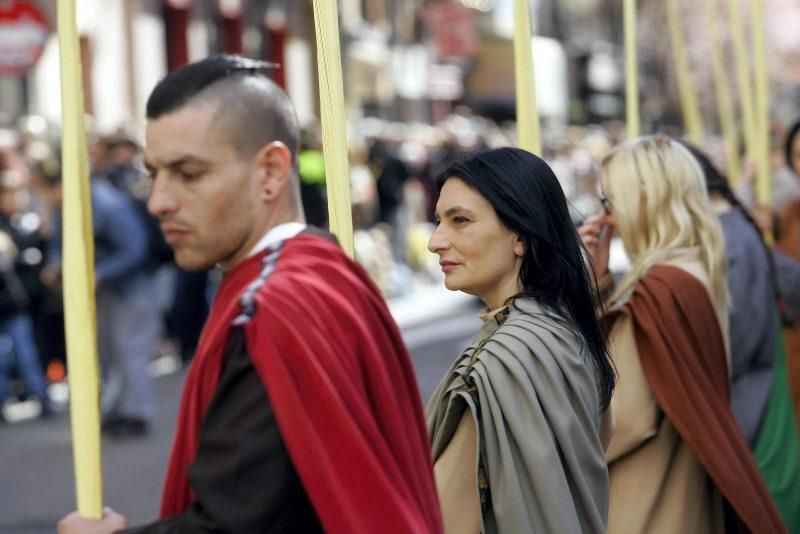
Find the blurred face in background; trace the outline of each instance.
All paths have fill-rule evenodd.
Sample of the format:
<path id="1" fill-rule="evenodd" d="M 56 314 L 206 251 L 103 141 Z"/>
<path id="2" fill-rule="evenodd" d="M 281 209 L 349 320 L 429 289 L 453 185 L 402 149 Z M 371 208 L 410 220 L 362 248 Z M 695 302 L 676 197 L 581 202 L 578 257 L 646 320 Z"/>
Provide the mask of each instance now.
<path id="1" fill-rule="evenodd" d="M 491 308 L 500 307 L 508 297 L 520 292 L 519 275 L 525 248 L 517 235 L 502 224 L 490 202 L 474 189 L 458 178 L 450 178 L 442 188 L 436 208 L 436 217 L 438 224 L 429 242 L 428 248 L 432 252 L 438 254 L 445 277 L 445 286 L 450 290 L 459 290 L 479 297 Z"/>
<path id="2" fill-rule="evenodd" d="M 26 205 L 28 199 L 27 188 L 26 190 L 27 181 L 23 174 L 10 170 L 0 173 L 0 212 L 3 216 L 8 217 L 20 212 Z"/>
<path id="3" fill-rule="evenodd" d="M 89 160 L 89 164 L 92 171 L 97 171 L 103 168 L 107 164 L 108 152 L 106 145 L 100 140 L 94 139 L 89 142 L 88 146 Z"/>
<path id="4" fill-rule="evenodd" d="M 61 210 L 63 198 L 62 191 L 62 187 L 60 183 L 53 184 L 55 185 L 45 184 L 37 185 L 36 190 L 39 197 L 49 208 L 59 213 Z"/>
<path id="5" fill-rule="evenodd" d="M 20 187 L 12 187 L 10 188 L 4 188 L 0 189 L 0 213 L 5 216 L 9 217 L 20 212 L 26 203 L 27 194 L 26 190 Z"/>
<path id="6" fill-rule="evenodd" d="M 110 146 L 108 150 L 108 158 L 110 162 L 118 165 L 131 166 L 135 164 L 139 151 L 138 147 L 135 144 L 127 142 L 122 142 Z"/>
<path id="7" fill-rule="evenodd" d="M 0 212 L 8 218 L 26 208 L 30 204 L 29 187 L 36 185 L 32 182 L 34 177 L 30 170 L 33 165 L 29 165 L 22 157 L 20 153 L 15 151 L 0 151 L 0 187 Z"/>

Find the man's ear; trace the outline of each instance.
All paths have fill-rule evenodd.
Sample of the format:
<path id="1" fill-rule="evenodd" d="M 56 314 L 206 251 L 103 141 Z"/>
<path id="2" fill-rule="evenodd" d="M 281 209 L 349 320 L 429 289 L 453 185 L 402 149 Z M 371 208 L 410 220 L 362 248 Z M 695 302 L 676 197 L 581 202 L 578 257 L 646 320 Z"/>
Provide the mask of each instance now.
<path id="1" fill-rule="evenodd" d="M 291 151 L 285 144 L 279 141 L 274 141 L 261 148 L 255 157 L 255 162 L 259 176 L 260 195 L 265 202 L 270 202 L 288 193 L 288 183 L 292 174 L 293 164 Z"/>

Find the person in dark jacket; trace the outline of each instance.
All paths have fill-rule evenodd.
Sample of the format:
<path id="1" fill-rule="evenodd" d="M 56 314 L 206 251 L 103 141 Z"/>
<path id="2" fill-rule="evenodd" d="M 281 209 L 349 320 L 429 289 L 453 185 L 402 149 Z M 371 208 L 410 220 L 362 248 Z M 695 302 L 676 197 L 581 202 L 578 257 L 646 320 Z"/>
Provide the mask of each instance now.
<path id="1" fill-rule="evenodd" d="M 149 258 L 149 252 L 146 228 L 131 199 L 124 193 L 105 181 L 92 180 L 91 189 L 95 245 L 95 273 L 99 355 L 103 380 L 102 409 L 104 418 L 102 428 L 106 434 L 117 438 L 138 437 L 147 433 L 156 408 L 153 382 L 147 371 L 147 366 L 154 354 L 159 328 L 156 287 L 151 273 L 145 267 Z M 58 213 L 62 204 L 60 175 L 53 175 L 45 181 L 41 194 Z M 61 257 L 61 239 L 60 222 L 57 218 L 50 245 L 48 272 L 58 271 Z"/>
<path id="2" fill-rule="evenodd" d="M 369 149 L 368 158 L 371 169 L 376 177 L 377 194 L 379 208 L 378 221 L 389 225 L 392 229 L 391 239 L 393 256 L 400 261 L 404 261 L 406 253 L 404 212 L 403 201 L 405 184 L 410 178 L 409 169 L 399 156 L 397 149 L 388 142 L 383 140 L 377 140 Z"/>
<path id="3" fill-rule="evenodd" d="M 40 399 L 42 406 L 41 414 L 45 416 L 51 414 L 51 406 L 47 390 L 47 382 L 42 372 L 42 364 L 34 333 L 34 325 L 31 313 L 31 304 L 38 299 L 41 285 L 38 281 L 41 252 L 36 246 L 37 239 L 25 228 L 36 225 L 13 220 L 19 211 L 20 205 L 19 199 L 23 192 L 23 180 L 21 174 L 11 169 L 0 173 L 0 405 L 9 397 L 9 374 L 15 369 L 24 386 L 25 395 Z"/>
<path id="4" fill-rule="evenodd" d="M 25 388 L 25 394 L 41 399 L 43 416 L 52 412 L 46 386 L 47 384 L 42 372 L 41 363 L 34 339 L 32 322 L 28 310 L 29 299 L 21 282 L 15 271 L 15 261 L 17 254 L 17 249 L 9 235 L 0 230 L 0 408 L 9 395 L 9 380 L 11 371 L 15 369 Z M 0 410 L 0 422 L 5 419 Z"/>

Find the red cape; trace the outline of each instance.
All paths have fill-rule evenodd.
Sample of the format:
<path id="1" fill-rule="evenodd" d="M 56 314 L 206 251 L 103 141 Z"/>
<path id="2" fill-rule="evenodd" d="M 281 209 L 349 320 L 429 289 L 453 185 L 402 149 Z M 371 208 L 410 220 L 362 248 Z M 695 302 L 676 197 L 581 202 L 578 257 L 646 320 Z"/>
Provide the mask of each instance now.
<path id="1" fill-rule="evenodd" d="M 729 407 L 730 389 L 724 340 L 708 291 L 699 280 L 679 268 L 657 265 L 637 285 L 631 297 L 617 313 L 629 316 L 633 323 L 635 342 L 646 379 L 659 405 L 682 438 L 690 447 L 710 478 L 736 514 L 737 525 L 727 525 L 731 531 L 782 533 L 786 530 L 745 439 L 739 428 Z"/>
<path id="2" fill-rule="evenodd" d="M 398 330 L 378 290 L 362 269 L 348 259 L 337 245 L 319 236 L 304 234 L 284 242 L 282 249 L 268 251 L 248 259 L 224 277 L 184 386 L 176 436 L 169 465 L 162 504 L 162 518 L 183 513 L 194 497 L 187 481 L 187 470 L 195 455 L 202 418 L 217 387 L 228 331 L 243 309 L 239 298 L 261 274 L 267 274 L 265 283 L 255 292 L 251 318 L 244 326 L 248 352 L 268 394 L 281 434 L 303 485 L 326 531 L 334 533 L 441 533 L 442 526 L 420 396 L 411 363 Z M 261 273 L 271 254 L 277 261 L 272 272 Z"/>

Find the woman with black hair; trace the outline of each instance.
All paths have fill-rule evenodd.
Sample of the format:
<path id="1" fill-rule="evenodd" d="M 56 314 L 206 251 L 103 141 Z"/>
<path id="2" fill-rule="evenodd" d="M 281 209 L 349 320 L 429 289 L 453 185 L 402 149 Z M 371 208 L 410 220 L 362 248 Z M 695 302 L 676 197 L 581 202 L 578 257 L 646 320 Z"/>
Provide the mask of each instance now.
<path id="1" fill-rule="evenodd" d="M 476 153 L 447 169 L 437 180 L 439 198 L 436 208 L 437 227 L 428 248 L 439 256 L 447 288 L 478 296 L 487 305 L 482 315 L 484 326 L 450 369 L 430 401 L 427 411 L 438 488 L 446 532 L 605 532 L 608 506 L 608 476 L 603 452 L 612 428 L 607 410 L 616 378 L 595 312 L 596 296 L 584 250 L 569 216 L 566 199 L 555 175 L 543 160 L 521 149 L 505 148 Z"/>
<path id="2" fill-rule="evenodd" d="M 788 324 L 789 319 L 777 281 L 774 255 L 761 236 L 760 229 L 733 193 L 726 177 L 720 173 L 705 154 L 691 146 L 685 145 L 699 163 L 704 173 L 711 203 L 722 225 L 728 266 L 728 278 L 731 298 L 730 321 L 731 376 L 731 409 L 751 447 L 761 473 L 790 532 L 800 531 L 800 472 L 800 447 L 787 375 L 786 358 L 779 323 L 779 311 L 783 324 Z"/>

